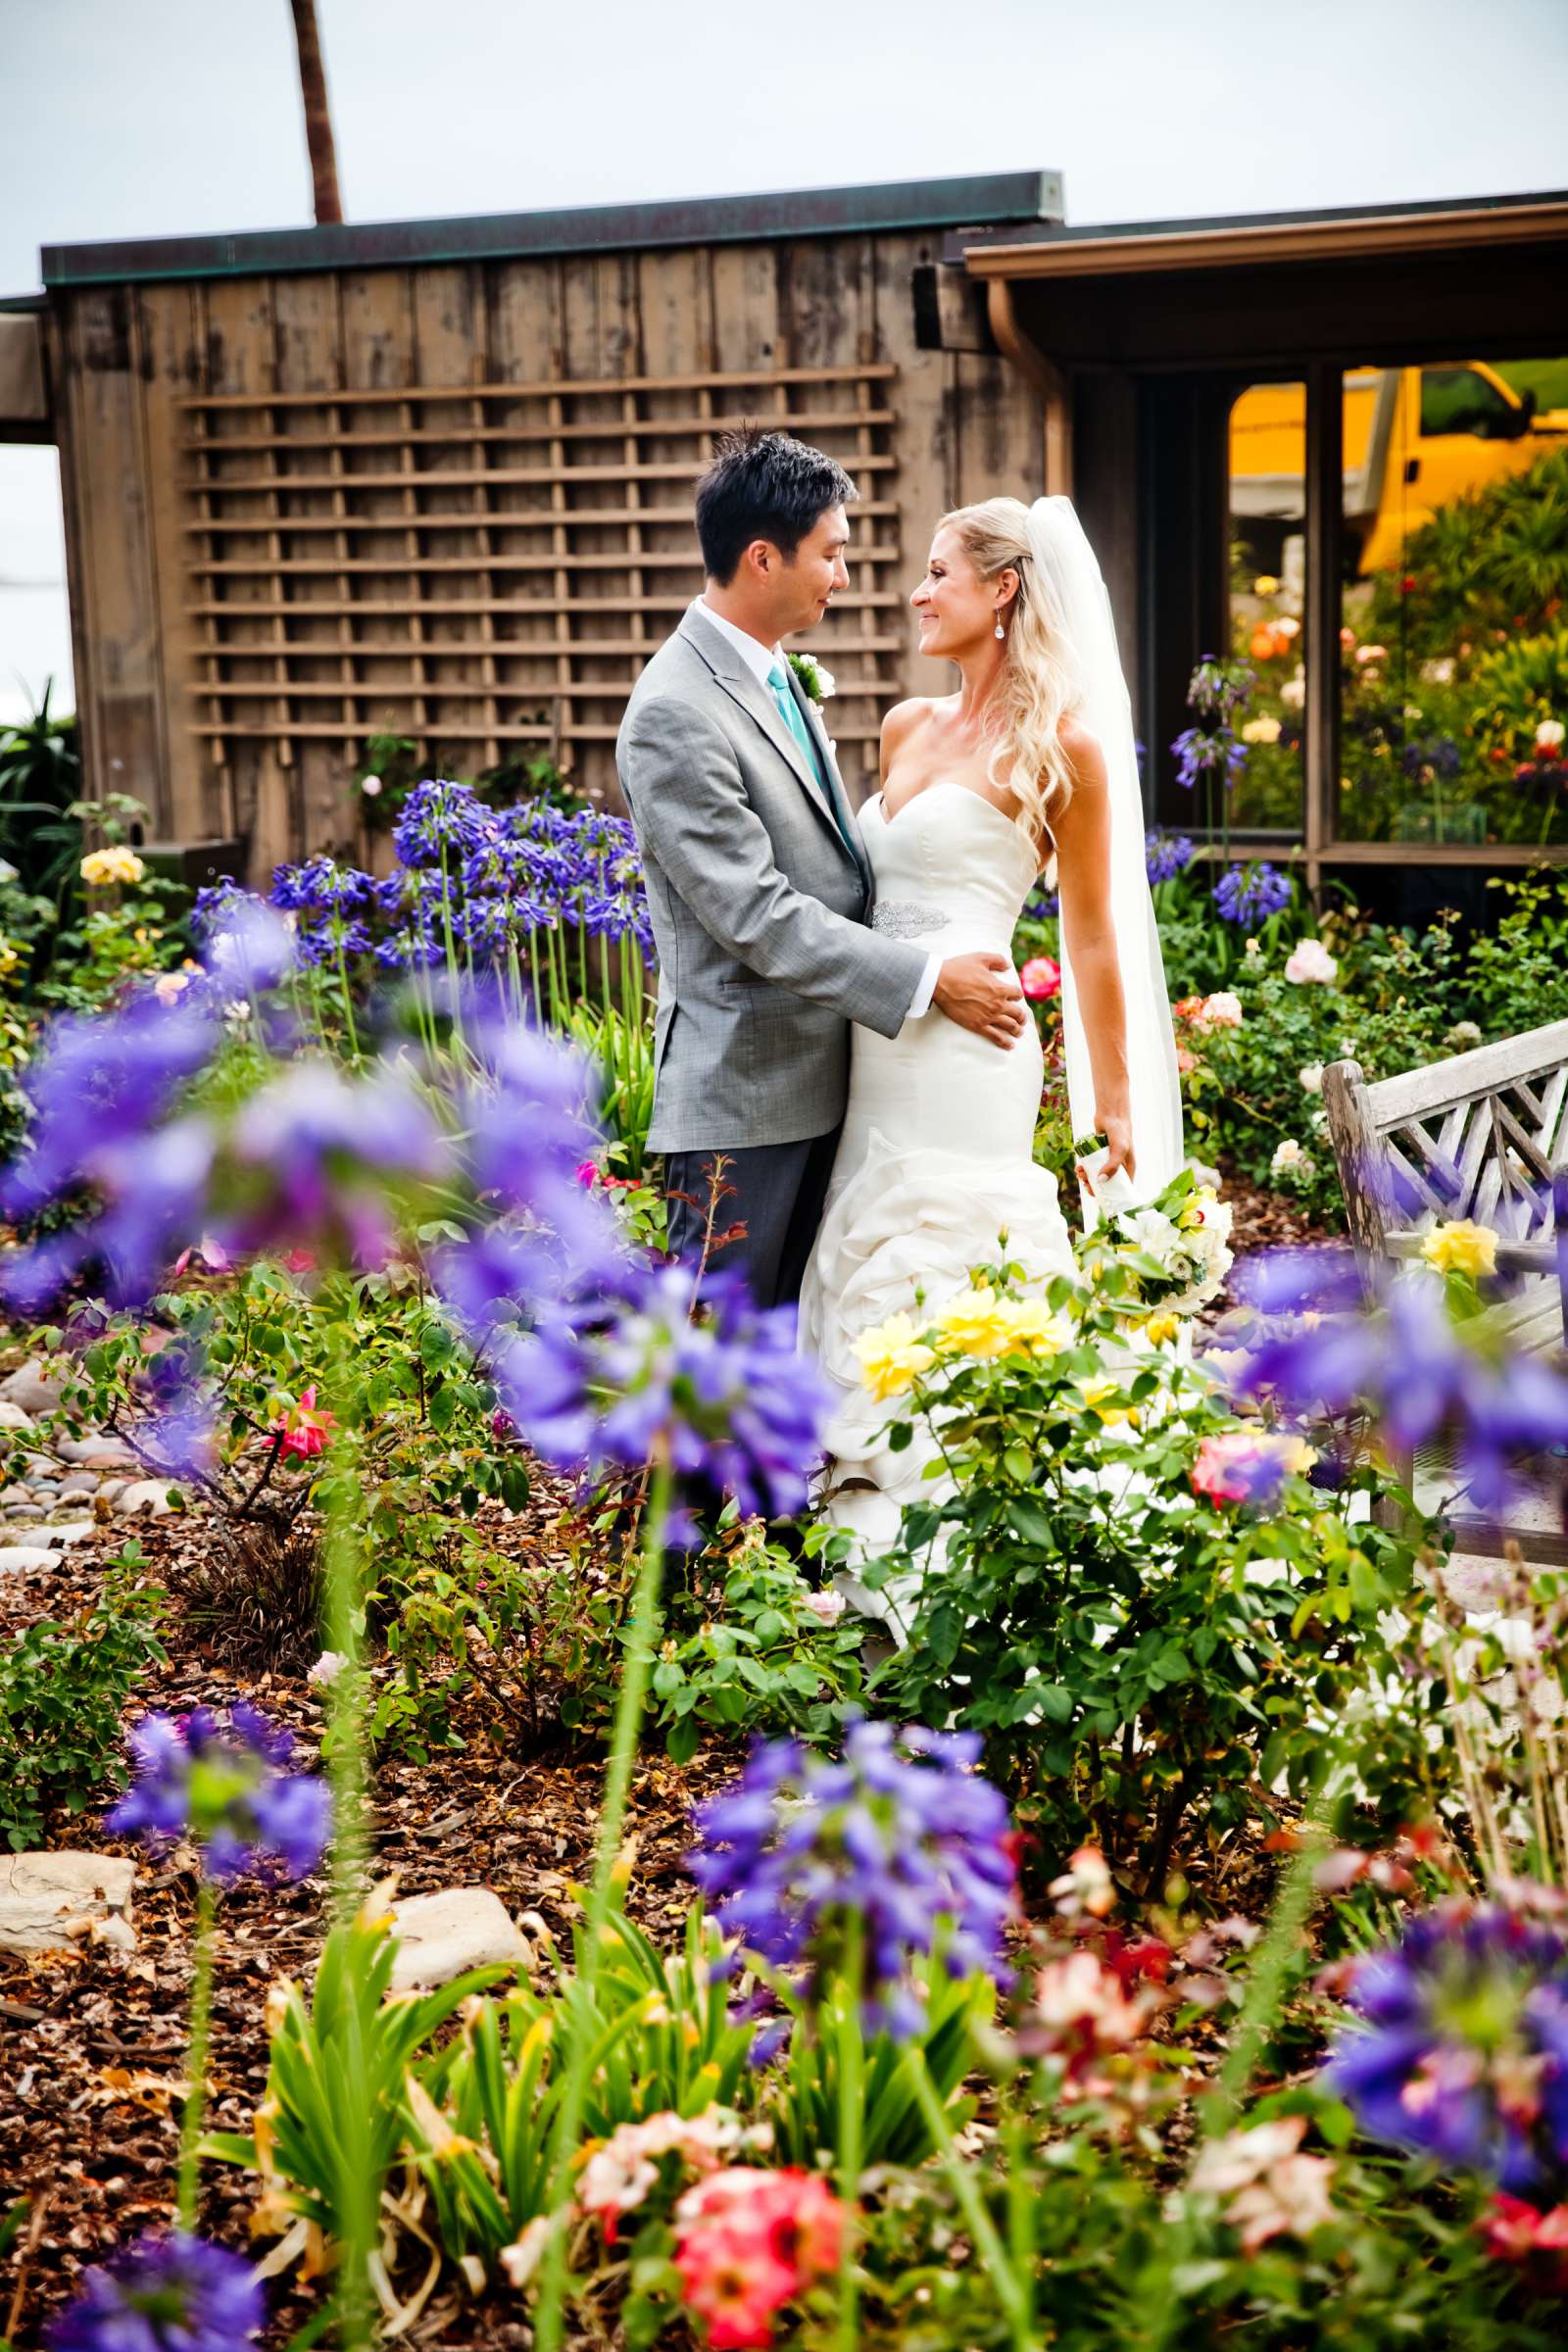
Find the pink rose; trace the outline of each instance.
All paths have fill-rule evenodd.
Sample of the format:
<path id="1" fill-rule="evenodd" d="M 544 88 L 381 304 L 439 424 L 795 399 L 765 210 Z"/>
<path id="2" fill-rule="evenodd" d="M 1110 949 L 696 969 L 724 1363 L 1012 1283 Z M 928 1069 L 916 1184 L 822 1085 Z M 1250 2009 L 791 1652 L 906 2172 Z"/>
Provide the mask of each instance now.
<path id="1" fill-rule="evenodd" d="M 1061 986 L 1060 966 L 1049 956 L 1041 956 L 1029 959 L 1022 966 L 1019 974 L 1022 993 L 1030 1002 L 1044 1002 L 1052 1000 L 1059 994 Z"/>

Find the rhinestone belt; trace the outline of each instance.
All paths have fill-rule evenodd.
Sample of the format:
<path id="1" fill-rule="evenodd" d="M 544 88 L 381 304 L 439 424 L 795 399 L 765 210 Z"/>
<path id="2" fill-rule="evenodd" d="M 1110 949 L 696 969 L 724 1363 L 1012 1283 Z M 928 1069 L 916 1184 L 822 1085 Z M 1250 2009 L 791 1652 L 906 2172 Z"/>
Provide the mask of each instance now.
<path id="1" fill-rule="evenodd" d="M 946 928 L 949 918 L 942 912 L 918 902 L 879 901 L 873 912 L 871 927 L 874 931 L 899 939 L 910 939 Z"/>

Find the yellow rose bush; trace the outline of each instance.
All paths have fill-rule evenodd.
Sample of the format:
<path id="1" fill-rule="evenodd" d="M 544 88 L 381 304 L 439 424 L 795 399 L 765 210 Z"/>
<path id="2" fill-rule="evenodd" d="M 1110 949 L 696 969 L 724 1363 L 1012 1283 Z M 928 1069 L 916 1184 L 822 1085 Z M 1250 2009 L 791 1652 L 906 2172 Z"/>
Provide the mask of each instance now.
<path id="1" fill-rule="evenodd" d="M 929 1495 L 905 1511 L 898 1549 L 856 1568 L 865 1584 L 898 1592 L 909 1642 L 878 1678 L 879 1710 L 980 1733 L 990 1767 L 1052 1852 L 1090 1838 L 1155 1895 L 1193 1815 L 1216 1843 L 1256 1816 L 1272 1826 L 1276 1793 L 1309 1788 L 1329 1723 L 1388 1652 L 1377 1620 L 1410 1590 L 1414 1541 L 1350 1516 L 1349 1499 L 1377 1474 L 1319 1460 L 1297 1432 L 1240 1418 L 1179 1344 L 1182 1318 L 1147 1302 L 1176 1278 L 1157 1252 L 1124 1252 L 1102 1229 L 1082 1247 L 1083 1275 L 1023 1289 L 1018 1267 L 981 1267 L 958 1295 L 891 1318 L 859 1343 L 867 1390 L 890 1404 L 894 1446 L 935 1441 Z M 1364 1775 L 1375 1808 L 1412 1802 L 1412 1743 L 1387 1741 Z"/>

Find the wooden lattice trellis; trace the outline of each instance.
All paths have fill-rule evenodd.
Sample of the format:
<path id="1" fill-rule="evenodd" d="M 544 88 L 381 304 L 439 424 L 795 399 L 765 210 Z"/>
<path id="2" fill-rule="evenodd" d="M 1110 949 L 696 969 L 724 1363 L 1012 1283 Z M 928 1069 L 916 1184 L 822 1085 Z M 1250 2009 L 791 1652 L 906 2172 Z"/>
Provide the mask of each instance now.
<path id="1" fill-rule="evenodd" d="M 634 678 L 700 586 L 690 493 L 718 430 L 758 419 L 782 425 L 837 456 L 858 478 L 848 592 L 838 597 L 819 643 L 838 684 L 831 723 L 849 768 L 862 763 L 851 747 L 874 743 L 904 650 L 891 364 L 862 366 L 634 378 L 198 397 L 180 403 L 183 480 L 191 503 L 181 535 L 202 670 L 191 723 L 221 766 L 239 739 L 269 743 L 286 767 L 304 739 L 342 743 L 347 760 L 373 734 L 396 733 L 471 767 L 494 766 L 525 746 L 547 749 L 569 770 L 577 745 L 612 742 Z"/>

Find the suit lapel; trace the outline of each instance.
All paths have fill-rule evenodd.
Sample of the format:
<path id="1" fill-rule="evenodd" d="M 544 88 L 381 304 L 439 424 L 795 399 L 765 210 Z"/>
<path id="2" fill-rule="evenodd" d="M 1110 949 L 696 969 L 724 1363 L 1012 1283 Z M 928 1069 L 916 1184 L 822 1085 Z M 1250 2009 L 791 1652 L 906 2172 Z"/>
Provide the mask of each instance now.
<path id="1" fill-rule="evenodd" d="M 842 843 L 844 838 L 837 815 L 811 763 L 765 688 L 718 631 L 703 622 L 699 599 L 688 611 L 680 629 L 695 646 L 720 685 L 760 727 L 791 767 L 817 811 Z M 831 767 L 830 757 L 824 751 L 824 765 Z M 786 675 L 793 685 L 793 674 L 785 663 Z"/>

